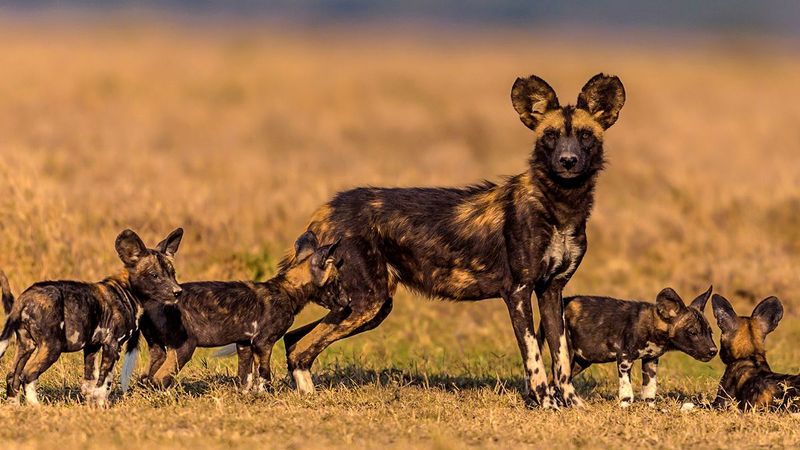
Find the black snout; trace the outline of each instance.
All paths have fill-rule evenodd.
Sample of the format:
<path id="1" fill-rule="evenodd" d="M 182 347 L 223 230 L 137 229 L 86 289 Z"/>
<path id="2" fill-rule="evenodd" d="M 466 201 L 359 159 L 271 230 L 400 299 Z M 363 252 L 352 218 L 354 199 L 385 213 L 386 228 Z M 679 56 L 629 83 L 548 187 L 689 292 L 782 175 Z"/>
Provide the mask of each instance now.
<path id="1" fill-rule="evenodd" d="M 569 170 L 573 168 L 577 164 L 578 160 L 577 156 L 573 154 L 567 154 L 560 156 L 559 161 L 562 166 L 565 170 Z"/>

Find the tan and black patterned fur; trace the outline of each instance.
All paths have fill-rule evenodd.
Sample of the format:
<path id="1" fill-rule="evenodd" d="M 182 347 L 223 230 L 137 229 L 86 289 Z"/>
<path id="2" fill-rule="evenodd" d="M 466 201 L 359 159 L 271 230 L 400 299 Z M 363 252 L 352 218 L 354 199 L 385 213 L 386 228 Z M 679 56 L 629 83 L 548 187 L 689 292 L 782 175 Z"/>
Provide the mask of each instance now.
<path id="1" fill-rule="evenodd" d="M 11 338 L 16 335 L 17 349 L 16 358 L 6 379 L 8 399 L 17 402 L 20 388 L 24 388 L 27 404 L 39 404 L 36 389 L 37 380 L 64 352 L 84 351 L 84 380 L 81 390 L 90 402 L 103 406 L 107 404 L 113 368 L 126 341 L 135 342 L 138 338 L 138 320 L 143 308 L 150 304 L 174 303 L 182 291 L 175 278 L 172 260 L 182 238 L 183 230 L 178 228 L 153 249 L 148 249 L 134 231 L 125 230 L 117 237 L 115 247 L 124 265 L 122 272 L 96 283 L 76 281 L 45 281 L 36 283 L 24 291 L 15 302 L 4 279 L 2 284 L 7 320 L 0 336 L 0 357 L 5 350 Z"/>
<path id="2" fill-rule="evenodd" d="M 713 406 L 720 408 L 732 403 L 741 410 L 758 409 L 774 410 L 779 409 L 799 410 L 800 398 L 800 375 L 791 375 L 772 372 L 766 358 L 765 337 L 776 328 L 783 315 L 783 308 L 779 299 L 775 297 L 769 297 L 758 304 L 749 317 L 737 315 L 730 303 L 723 297 L 715 294 L 712 300 L 713 311 L 722 332 L 720 347 L 720 357 L 726 366 Z"/>
<path id="3" fill-rule="evenodd" d="M 701 361 L 708 361 L 716 355 L 717 349 L 712 337 L 711 327 L 702 313 L 711 294 L 712 288 L 697 297 L 687 307 L 674 289 L 666 288 L 657 295 L 655 303 L 620 300 L 606 297 L 584 296 L 569 297 L 564 300 L 566 320 L 573 364 L 573 377 L 593 364 L 600 363 L 616 362 L 618 367 L 620 407 L 628 407 L 634 401 L 630 374 L 634 361 L 642 359 L 642 399 L 648 402 L 654 402 L 657 389 L 657 368 L 660 357 L 666 352 L 676 350 L 681 351 Z"/>
<path id="4" fill-rule="evenodd" d="M 191 282 L 181 284 L 183 291 L 180 301 L 173 305 L 148 305 L 141 321 L 142 333 L 149 345 L 150 361 L 144 379 L 161 386 L 170 385 L 179 371 L 191 358 L 196 347 L 216 347 L 235 344 L 239 358 L 239 380 L 246 391 L 253 387 L 253 353 L 257 359 L 258 373 L 257 388 L 266 388 L 270 380 L 270 359 L 273 346 L 288 330 L 297 314 L 311 301 L 333 310 L 339 309 L 345 301 L 337 279 L 338 264 L 331 256 L 338 244 L 319 246 L 313 233 L 307 231 L 295 242 L 296 257 L 294 263 L 266 282 L 218 281 Z"/>
<path id="5" fill-rule="evenodd" d="M 323 243 L 342 239 L 337 254 L 348 262 L 341 274 L 343 286 L 351 301 L 346 309 L 331 312 L 326 318 L 287 333 L 286 340 L 289 370 L 308 380 L 308 372 L 319 352 L 336 341 L 377 327 L 392 310 L 392 298 L 398 283 L 427 296 L 458 301 L 468 301 L 502 297 L 506 303 L 525 367 L 528 403 L 550 407 L 578 405 L 581 401 L 572 388 L 561 296 L 562 290 L 579 265 L 586 250 L 586 223 L 591 211 L 595 181 L 604 164 L 603 141 L 605 130 L 615 123 L 626 96 L 619 78 L 600 74 L 590 79 L 581 91 L 576 106 L 561 106 L 553 89 L 536 75 L 515 80 L 510 100 L 523 123 L 533 130 L 535 142 L 526 171 L 498 183 L 486 182 L 465 188 L 359 188 L 339 193 L 315 213 L 307 229 L 315 233 Z M 533 293 L 537 293 L 547 341 L 550 345 L 560 397 L 548 390 L 546 373 L 536 340 L 530 301 Z"/>

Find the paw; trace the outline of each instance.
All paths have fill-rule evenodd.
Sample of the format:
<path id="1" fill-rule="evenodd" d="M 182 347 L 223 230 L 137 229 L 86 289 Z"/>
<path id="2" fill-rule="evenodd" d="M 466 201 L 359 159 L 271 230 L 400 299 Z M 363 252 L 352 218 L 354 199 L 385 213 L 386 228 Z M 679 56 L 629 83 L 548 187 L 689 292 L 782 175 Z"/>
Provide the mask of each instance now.
<path id="1" fill-rule="evenodd" d="M 656 406 L 655 398 L 644 398 L 642 399 L 648 407 L 655 408 Z"/>
<path id="2" fill-rule="evenodd" d="M 687 412 L 691 411 L 695 409 L 695 404 L 691 402 L 685 402 L 687 403 L 683 403 L 680 409 L 681 412 Z"/>
<path id="3" fill-rule="evenodd" d="M 558 401 L 558 397 L 549 393 L 544 395 L 540 398 L 533 394 L 529 393 L 524 397 L 524 401 L 526 408 L 531 409 L 538 409 L 538 408 L 550 410 L 560 410 L 561 407 Z"/>
<path id="4" fill-rule="evenodd" d="M 619 405 L 620 408 L 625 409 L 629 408 L 632 404 L 633 403 L 633 399 L 629 398 L 624 398 L 620 400 Z"/>
<path id="5" fill-rule="evenodd" d="M 296 370 L 292 372 L 297 389 L 298 392 L 302 394 L 315 394 L 315 388 L 309 371 L 296 369 Z"/>
<path id="6" fill-rule="evenodd" d="M 8 397 L 7 401 L 9 405 L 16 406 L 20 406 L 21 404 L 20 396 L 19 395 L 16 395 Z"/>
<path id="7" fill-rule="evenodd" d="M 563 400 L 565 408 L 571 408 L 582 409 L 586 408 L 586 404 L 578 395 L 573 392 L 565 396 Z"/>

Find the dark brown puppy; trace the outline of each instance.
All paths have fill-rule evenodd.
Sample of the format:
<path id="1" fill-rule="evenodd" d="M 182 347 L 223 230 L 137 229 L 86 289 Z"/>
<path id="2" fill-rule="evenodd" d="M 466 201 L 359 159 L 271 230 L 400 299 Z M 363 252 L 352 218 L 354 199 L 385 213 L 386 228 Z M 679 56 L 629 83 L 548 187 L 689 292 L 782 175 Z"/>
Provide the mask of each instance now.
<path id="1" fill-rule="evenodd" d="M 53 364 L 63 352 L 84 351 L 84 380 L 82 391 L 90 401 L 100 406 L 106 406 L 111 382 L 111 375 L 122 345 L 130 338 L 138 340 L 137 323 L 143 309 L 152 303 L 174 303 L 181 290 L 176 280 L 172 261 L 181 241 L 183 230 L 178 228 L 153 249 L 148 249 L 134 231 L 125 230 L 117 237 L 115 247 L 125 267 L 122 272 L 97 283 L 73 281 L 46 281 L 37 283 L 25 290 L 15 302 L 6 282 L 2 283 L 4 305 L 8 319 L 0 336 L 0 357 L 5 350 L 12 336 L 16 335 L 18 347 L 13 369 L 6 377 L 8 398 L 18 403 L 19 387 L 24 387 L 27 404 L 38 405 L 36 386 L 39 376 Z M 97 365 L 97 356 L 102 349 L 101 363 Z"/>
<path id="2" fill-rule="evenodd" d="M 633 401 L 630 373 L 635 360 L 641 359 L 643 380 L 642 399 L 648 402 L 654 402 L 657 389 L 657 366 L 660 358 L 666 351 L 679 350 L 701 361 L 709 361 L 718 351 L 712 338 L 711 327 L 702 313 L 711 294 L 712 288 L 695 298 L 688 307 L 673 289 L 667 287 L 657 295 L 655 304 L 646 302 L 621 300 L 605 297 L 581 296 L 569 297 L 564 300 L 568 335 L 573 355 L 573 377 L 595 363 L 617 362 L 619 379 L 619 399 L 621 407 L 628 407 Z"/>
<path id="3" fill-rule="evenodd" d="M 712 300 L 713 313 L 722 332 L 720 356 L 726 367 L 713 406 L 720 408 L 733 402 L 742 411 L 753 408 L 774 409 L 786 408 L 797 411 L 800 398 L 800 375 L 779 374 L 772 371 L 767 362 L 764 344 L 766 336 L 776 328 L 783 315 L 783 308 L 779 299 L 772 297 L 765 299 L 755 307 L 750 317 L 738 316 L 726 298 L 715 294 Z"/>
<path id="4" fill-rule="evenodd" d="M 312 300 L 330 309 L 341 308 L 343 294 L 337 280 L 337 265 L 331 255 L 339 243 L 319 247 L 314 233 L 306 232 L 295 243 L 296 256 L 294 263 L 266 282 L 226 282 L 216 281 L 183 283 L 181 300 L 175 305 L 148 305 L 141 321 L 141 330 L 149 346 L 150 364 L 143 378 L 161 386 L 170 385 L 179 371 L 191 358 L 196 347 L 214 347 L 236 344 L 239 357 L 238 375 L 245 391 L 253 385 L 253 352 L 258 360 L 258 388 L 263 389 L 270 380 L 270 359 L 273 346 L 288 330 L 297 314 Z"/>
<path id="5" fill-rule="evenodd" d="M 626 96 L 619 78 L 598 74 L 589 80 L 578 97 L 576 106 L 561 106 L 553 89 L 536 75 L 515 80 L 510 99 L 522 122 L 534 132 L 535 143 L 526 171 L 497 184 L 488 182 L 466 188 L 360 188 L 340 193 L 315 213 L 308 227 L 323 243 L 343 239 L 337 254 L 348 262 L 341 274 L 343 285 L 351 300 L 348 308 L 332 312 L 321 320 L 288 333 L 286 337 L 289 370 L 294 374 L 299 390 L 313 392 L 309 371 L 316 357 L 334 341 L 375 328 L 389 315 L 396 286 L 400 284 L 427 296 L 460 301 L 478 300 L 501 297 L 505 300 L 524 363 L 528 403 L 556 407 L 559 399 L 567 406 L 581 404 L 570 381 L 569 351 L 565 333 L 561 291 L 580 263 L 586 250 L 586 224 L 593 204 L 595 181 L 604 164 L 603 140 L 605 130 L 615 123 Z M 546 373 L 536 340 L 530 301 L 534 291 L 538 297 L 545 332 L 553 358 L 553 370 L 560 397 L 548 390 Z M 292 264 L 291 256 L 283 264 Z"/>

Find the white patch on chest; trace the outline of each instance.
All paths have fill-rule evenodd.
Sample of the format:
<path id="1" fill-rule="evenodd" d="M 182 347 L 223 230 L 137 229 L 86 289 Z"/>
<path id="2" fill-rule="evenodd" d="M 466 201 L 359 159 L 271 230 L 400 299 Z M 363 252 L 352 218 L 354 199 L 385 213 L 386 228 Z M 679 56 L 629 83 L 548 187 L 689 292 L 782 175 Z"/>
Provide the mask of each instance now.
<path id="1" fill-rule="evenodd" d="M 576 267 L 580 249 L 575 240 L 573 227 L 560 230 L 554 226 L 551 237 L 542 259 L 548 269 L 549 273 L 544 274 L 548 277 L 562 278 L 573 273 Z"/>
<path id="2" fill-rule="evenodd" d="M 663 353 L 663 348 L 654 343 L 648 341 L 644 347 L 639 352 L 640 357 L 652 357 Z"/>

